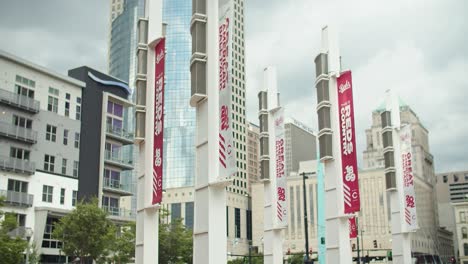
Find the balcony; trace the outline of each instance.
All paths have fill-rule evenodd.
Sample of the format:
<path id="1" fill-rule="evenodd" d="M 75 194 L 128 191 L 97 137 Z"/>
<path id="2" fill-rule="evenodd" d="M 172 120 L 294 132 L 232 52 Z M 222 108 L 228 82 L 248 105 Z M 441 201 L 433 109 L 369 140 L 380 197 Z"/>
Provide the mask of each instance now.
<path id="1" fill-rule="evenodd" d="M 33 99 L 26 96 L 17 94 L 12 92 L 1 89 L 0 90 L 0 103 L 1 103 L 27 111 L 33 113 L 38 113 L 39 111 L 40 105 L 39 101 Z"/>
<path id="2" fill-rule="evenodd" d="M 134 213 L 130 210 L 122 208 L 116 207 L 106 206 L 102 206 L 102 209 L 108 213 L 111 220 L 127 220 L 135 219 L 136 215 L 135 213 Z"/>
<path id="3" fill-rule="evenodd" d="M 134 169 L 133 168 L 133 160 L 131 155 L 132 153 L 125 155 L 121 154 L 123 153 L 122 151 L 118 152 L 119 151 L 112 152 L 108 150 L 105 150 L 105 162 L 106 162 L 111 165 L 117 166 L 123 169 L 130 170 Z"/>
<path id="4" fill-rule="evenodd" d="M 119 194 L 123 196 L 131 196 L 132 194 L 132 192 L 131 185 L 127 184 L 122 184 L 120 180 L 116 180 L 108 178 L 104 178 L 103 185 L 104 190 L 110 192 L 116 193 Z"/>
<path id="5" fill-rule="evenodd" d="M 33 195 L 31 194 L 19 192 L 3 190 L 0 190 L 0 196 L 4 197 L 5 199 L 5 203 L 9 205 L 23 207 L 32 207 L 33 203 Z"/>
<path id="6" fill-rule="evenodd" d="M 0 170 L 6 171 L 10 171 L 18 173 L 26 174 L 30 175 L 35 173 L 36 168 L 35 163 L 27 160 L 24 160 L 11 157 L 0 156 Z"/>
<path id="7" fill-rule="evenodd" d="M 37 142 L 37 132 L 31 129 L 26 128 L 22 127 L 16 126 L 12 124 L 4 122 L 0 122 L 0 136 L 2 136 L 27 143 L 33 144 Z"/>
<path id="8" fill-rule="evenodd" d="M 134 134 L 132 133 L 127 132 L 126 130 L 120 127 L 114 126 L 110 124 L 107 124 L 106 128 L 106 132 L 107 136 L 119 141 L 125 144 L 133 144 L 134 140 Z"/>

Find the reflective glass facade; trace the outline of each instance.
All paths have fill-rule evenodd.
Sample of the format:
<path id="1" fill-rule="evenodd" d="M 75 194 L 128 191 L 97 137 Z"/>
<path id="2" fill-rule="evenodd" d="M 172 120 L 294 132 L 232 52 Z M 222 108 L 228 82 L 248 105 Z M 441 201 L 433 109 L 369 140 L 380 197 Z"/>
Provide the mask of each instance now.
<path id="1" fill-rule="evenodd" d="M 165 74 L 166 78 L 165 95 L 165 118 L 164 141 L 164 175 L 163 182 L 164 188 L 169 188 L 194 186 L 195 170 L 195 149 L 194 145 L 195 135 L 195 120 L 196 116 L 195 108 L 190 107 L 189 102 L 191 94 L 190 87 L 190 68 L 191 46 L 190 23 L 192 12 L 192 0 L 163 0 L 163 22 L 167 24 L 166 33 L 166 57 Z"/>

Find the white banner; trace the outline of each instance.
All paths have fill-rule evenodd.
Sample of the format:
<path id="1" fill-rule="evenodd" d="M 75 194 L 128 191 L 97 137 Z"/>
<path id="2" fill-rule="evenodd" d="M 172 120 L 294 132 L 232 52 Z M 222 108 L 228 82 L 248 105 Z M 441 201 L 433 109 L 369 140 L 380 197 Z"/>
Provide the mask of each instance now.
<path id="1" fill-rule="evenodd" d="M 231 66 L 232 60 L 231 56 L 232 50 L 232 21 L 233 5 L 231 0 L 219 0 L 219 85 L 219 159 L 220 165 L 219 178 L 225 178 L 233 176 L 237 173 L 236 160 L 236 152 L 233 140 L 232 123 L 231 94 L 232 90 L 231 77 Z"/>
<path id="2" fill-rule="evenodd" d="M 277 211 L 276 224 L 277 227 L 283 227 L 287 226 L 287 197 L 286 193 L 287 187 L 285 171 L 286 171 L 285 158 L 284 117 L 284 112 L 283 108 L 279 108 L 273 115 L 274 125 L 274 138 L 272 138 L 274 146 L 276 156 L 275 167 L 275 179 L 276 191 L 275 190 L 276 198 Z"/>
<path id="3" fill-rule="evenodd" d="M 406 225 L 406 231 L 413 231 L 418 229 L 417 221 L 416 208 L 416 203 L 414 185 L 414 178 L 412 166 L 412 156 L 411 139 L 412 133 L 410 125 L 406 125 L 401 128 L 399 135 L 400 139 L 401 158 L 400 156 L 399 162 L 401 163 L 402 172 L 401 177 L 403 177 L 403 192 L 404 208 L 404 212 L 403 212 Z"/>

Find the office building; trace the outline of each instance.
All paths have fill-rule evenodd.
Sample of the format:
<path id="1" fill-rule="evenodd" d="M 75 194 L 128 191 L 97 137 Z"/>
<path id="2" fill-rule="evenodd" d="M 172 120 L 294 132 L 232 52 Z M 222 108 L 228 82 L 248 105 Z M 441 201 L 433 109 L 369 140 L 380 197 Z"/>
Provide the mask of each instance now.
<path id="1" fill-rule="evenodd" d="M 260 180 L 260 175 L 259 152 L 259 138 L 260 130 L 258 126 L 252 123 L 249 123 L 247 129 L 247 151 L 248 155 L 247 164 L 247 176 L 249 180 L 248 185 L 248 192 L 251 193 L 251 184 Z"/>
<path id="2" fill-rule="evenodd" d="M 468 202 L 459 202 L 453 203 L 455 218 L 455 228 L 457 236 L 458 247 L 456 249 L 458 256 L 458 262 L 456 263 L 468 264 L 468 223 L 467 219 L 468 211 Z"/>
<path id="3" fill-rule="evenodd" d="M 466 202 L 468 198 L 468 171 L 457 171 L 455 172 L 450 172 L 438 173 L 436 176 L 436 183 L 435 185 L 437 193 L 438 215 L 440 226 L 453 233 L 454 247 L 456 251 L 452 254 L 456 257 L 459 253 L 458 250 L 459 246 L 458 244 L 461 238 L 460 232 L 457 231 L 456 226 L 454 206 L 457 203 Z"/>
<path id="4" fill-rule="evenodd" d="M 412 253 L 414 257 L 422 259 L 440 256 L 441 249 L 438 240 L 439 233 L 436 196 L 434 187 L 435 179 L 433 157 L 430 152 L 428 136 L 429 132 L 424 126 L 414 111 L 405 103 L 399 99 L 401 124 L 411 124 L 412 137 L 413 171 L 415 178 L 415 186 L 417 213 L 418 224 L 419 228 L 415 233 L 411 234 L 411 239 Z M 372 112 L 372 123 L 371 128 L 366 129 L 367 146 L 363 153 L 363 159 L 364 169 L 376 169 L 384 167 L 384 163 L 381 121 L 380 115 L 385 108 L 383 104 L 377 109 Z"/>
<path id="5" fill-rule="evenodd" d="M 285 123 L 285 135 L 286 147 L 285 151 L 286 169 L 286 174 L 289 178 L 292 172 L 297 173 L 299 168 L 299 162 L 304 161 L 315 160 L 317 155 L 316 142 L 316 137 L 312 129 L 308 127 L 301 122 L 293 118 L 289 118 Z"/>
<path id="6" fill-rule="evenodd" d="M 19 226 L 14 233 L 36 245 L 37 253 L 41 255 L 41 262 L 64 262 L 65 258 L 59 259 L 61 243 L 51 237 L 54 223 L 62 216 L 74 208 L 77 201 L 80 143 L 82 108 L 82 93 L 85 83 L 57 73 L 0 50 L 0 146 L 0 195 L 5 197 L 5 206 L 2 211 L 16 214 Z"/>
<path id="7" fill-rule="evenodd" d="M 82 94 L 82 116 L 79 173 L 79 184 L 78 199 L 98 197 L 100 206 L 109 213 L 111 219 L 115 221 L 128 221 L 135 217 L 133 212 L 121 206 L 121 197 L 132 196 L 133 184 L 132 172 L 133 168 L 133 146 L 134 137 L 133 132 L 126 126 L 129 108 L 133 105 L 129 100 L 130 90 L 127 84 L 119 80 L 90 68 L 85 66 L 69 70 L 69 76 L 82 81 L 87 85 Z"/>

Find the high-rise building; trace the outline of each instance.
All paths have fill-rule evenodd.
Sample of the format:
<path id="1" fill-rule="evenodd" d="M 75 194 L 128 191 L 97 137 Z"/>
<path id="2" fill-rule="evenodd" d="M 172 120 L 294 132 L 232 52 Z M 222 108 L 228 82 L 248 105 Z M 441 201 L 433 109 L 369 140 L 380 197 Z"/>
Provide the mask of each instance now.
<path id="1" fill-rule="evenodd" d="M 458 263 L 464 263 L 462 264 L 468 263 L 468 221 L 467 217 L 468 213 L 468 202 L 462 201 L 464 202 L 458 202 L 453 204 L 454 208 L 455 224 L 455 228 L 457 236 L 457 243 L 458 245 L 456 249 L 457 253 Z"/>
<path id="2" fill-rule="evenodd" d="M 245 0 L 232 0 L 233 15 L 232 28 L 233 32 L 232 41 L 230 48 L 232 52 L 231 55 L 232 60 L 231 65 L 231 73 L 232 95 L 231 106 L 233 134 L 234 142 L 236 150 L 238 172 L 234 179 L 233 185 L 227 188 L 229 191 L 239 194 L 247 194 L 248 189 L 247 168 L 247 129 L 245 99 L 246 90 L 245 83 L 245 57 L 244 18 Z"/>
<path id="3" fill-rule="evenodd" d="M 82 98 L 82 118 L 80 151 L 78 199 L 98 197 L 100 207 L 109 212 L 110 219 L 118 221 L 128 221 L 135 217 L 134 212 L 121 206 L 121 197 L 132 196 L 133 184 L 133 148 L 134 136 L 132 130 L 127 127 L 127 120 L 129 108 L 133 104 L 129 101 L 130 89 L 126 83 L 90 68 L 84 66 L 69 70 L 69 76 L 86 83 L 86 89 L 83 89 Z"/>
<path id="4" fill-rule="evenodd" d="M 77 201 L 81 123 L 82 113 L 82 90 L 86 87 L 85 83 L 60 74 L 0 50 L 0 195 L 5 197 L 5 206 L 0 210 L 16 215 L 18 226 L 14 233 L 34 245 L 42 263 L 57 263 L 65 261 L 65 256 L 60 257 L 61 242 L 51 237 L 55 222 L 62 216 L 73 209 Z"/>
<path id="5" fill-rule="evenodd" d="M 415 185 L 417 216 L 419 229 L 415 233 L 411 234 L 411 243 L 413 255 L 421 257 L 426 256 L 437 256 L 441 251 L 438 242 L 438 228 L 437 205 L 435 198 L 434 182 L 435 176 L 434 172 L 433 157 L 430 152 L 428 136 L 429 132 L 421 122 L 419 118 L 411 108 L 400 99 L 400 115 L 401 123 L 411 125 L 412 135 L 412 157 L 413 171 L 415 178 Z M 372 112 L 372 123 L 371 128 L 366 130 L 367 147 L 363 154 L 363 159 L 364 169 L 384 168 L 384 161 L 382 135 L 382 124 L 380 115 L 384 110 L 383 105 Z"/>
<path id="6" fill-rule="evenodd" d="M 290 120 L 285 123 L 285 154 L 286 174 L 288 178 L 292 172 L 297 173 L 299 168 L 299 162 L 304 161 L 315 160 L 317 155 L 316 144 L 316 137 L 312 129 L 307 126 L 296 119 L 290 118 Z"/>
<path id="7" fill-rule="evenodd" d="M 251 183 L 256 182 L 260 180 L 259 149 L 259 138 L 260 130 L 258 126 L 250 122 L 247 128 L 247 142 L 248 158 L 248 162 L 247 166 L 248 172 L 247 176 L 249 181 L 248 184 L 248 192 L 251 193 Z"/>
<path id="8" fill-rule="evenodd" d="M 186 0 L 163 0 L 163 21 L 166 25 L 165 90 L 165 98 L 164 137 L 163 184 L 164 188 L 172 188 L 194 186 L 195 174 L 195 109 L 189 106 L 189 101 L 191 96 L 190 81 L 190 71 L 191 45 L 190 25 L 192 14 L 192 1 Z"/>
<path id="9" fill-rule="evenodd" d="M 463 238 L 461 233 L 456 228 L 455 204 L 468 201 L 468 171 L 457 171 L 455 172 L 450 172 L 438 173 L 436 176 L 436 184 L 438 212 L 438 215 L 440 226 L 450 231 L 454 234 L 454 247 L 457 251 L 459 247 L 458 244 Z M 454 252 L 453 256 L 457 256 L 457 252 Z M 461 256 L 463 251 L 458 252 Z"/>

